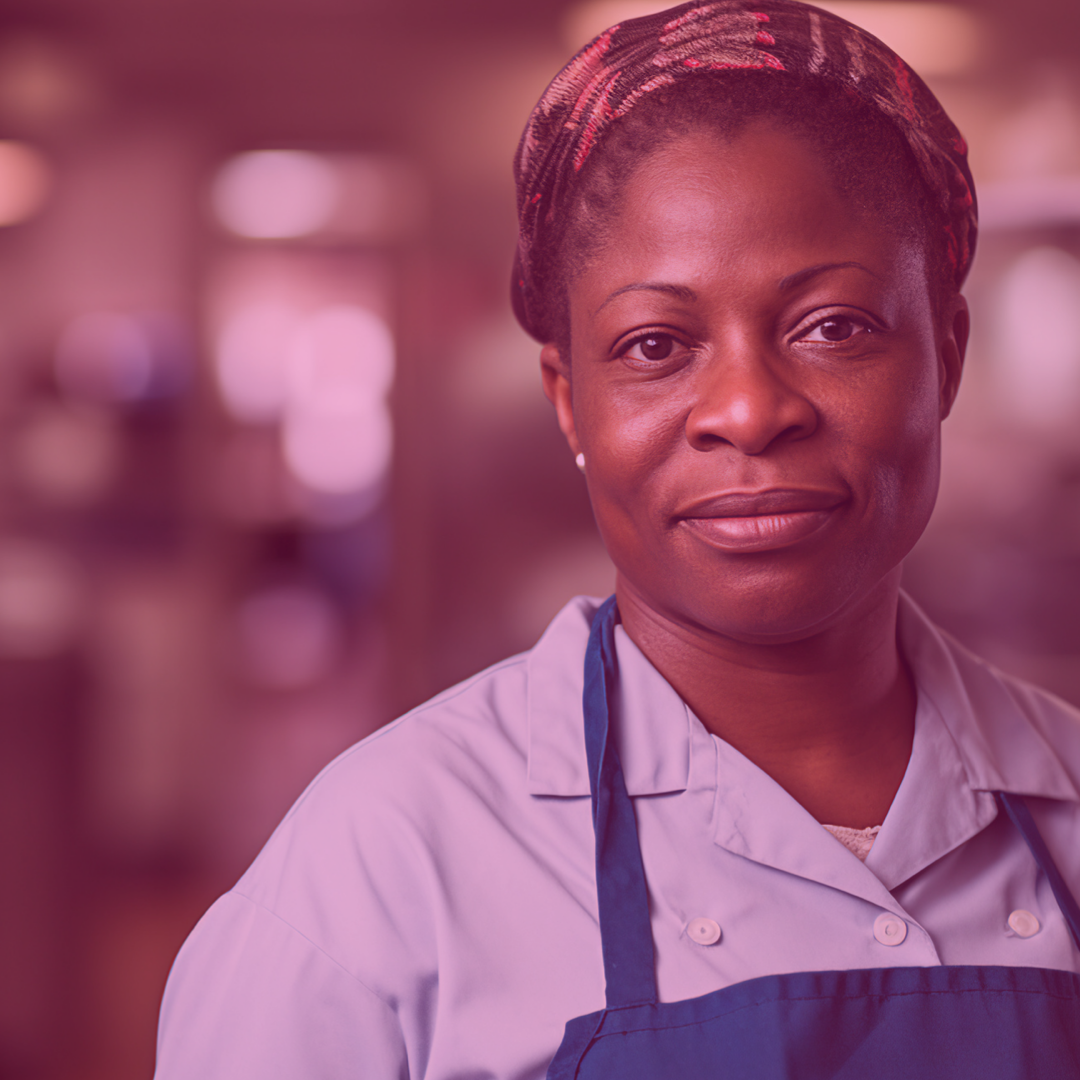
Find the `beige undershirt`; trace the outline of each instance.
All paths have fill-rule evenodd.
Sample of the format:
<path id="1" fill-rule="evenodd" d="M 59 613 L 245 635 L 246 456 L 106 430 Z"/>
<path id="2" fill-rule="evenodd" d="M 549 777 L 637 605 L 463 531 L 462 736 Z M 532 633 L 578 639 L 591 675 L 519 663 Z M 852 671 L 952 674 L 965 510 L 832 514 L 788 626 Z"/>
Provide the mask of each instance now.
<path id="1" fill-rule="evenodd" d="M 826 824 L 822 826 L 827 830 L 861 860 L 865 860 L 881 828 L 880 825 L 859 829 Z"/>

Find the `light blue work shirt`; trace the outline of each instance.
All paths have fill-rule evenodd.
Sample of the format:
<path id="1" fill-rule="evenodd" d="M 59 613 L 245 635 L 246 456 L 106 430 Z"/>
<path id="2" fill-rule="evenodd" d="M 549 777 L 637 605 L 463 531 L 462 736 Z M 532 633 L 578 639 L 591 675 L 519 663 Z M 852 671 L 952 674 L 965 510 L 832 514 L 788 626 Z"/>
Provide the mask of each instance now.
<path id="1" fill-rule="evenodd" d="M 162 1007 L 157 1080 L 308 1080 L 479 1077 L 533 1080 L 543 1077 L 569 1019 L 604 1007 L 604 989 L 582 717 L 583 656 L 596 601 L 579 597 L 564 608 L 532 651 L 505 661 L 439 696 L 345 752 L 310 785 L 239 883 L 201 920 L 175 962 Z M 993 670 L 932 626 L 909 599 L 901 598 L 900 643 L 919 690 L 913 750 L 904 780 L 864 864 L 764 772 L 705 728 L 620 628 L 616 632 L 621 757 L 635 811 L 648 886 L 660 1000 L 691 998 L 760 975 L 805 970 L 950 964 L 1035 966 L 1080 971 L 1080 958 L 1053 897 L 1017 830 L 998 814 L 992 790 L 1023 794 L 1072 892 L 1080 894 L 1080 713 L 1054 697 Z M 902 921 L 904 933 L 879 940 L 882 915 Z M 694 940 L 690 925 L 720 928 L 718 940 Z"/>

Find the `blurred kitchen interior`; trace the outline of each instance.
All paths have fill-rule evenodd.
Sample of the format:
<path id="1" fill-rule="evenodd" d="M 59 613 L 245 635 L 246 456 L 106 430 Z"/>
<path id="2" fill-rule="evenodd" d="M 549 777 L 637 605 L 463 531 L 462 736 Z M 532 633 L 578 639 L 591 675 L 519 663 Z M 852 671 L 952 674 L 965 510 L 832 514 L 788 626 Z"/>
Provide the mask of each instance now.
<path id="1" fill-rule="evenodd" d="M 609 592 L 613 576 L 592 523 L 583 485 L 538 386 L 537 349 L 513 323 L 505 295 L 515 221 L 509 164 L 528 107 L 569 52 L 609 23 L 665 5 L 547 0 L 10 0 L 0 7 L 0 1005 L 0 1078 L 136 1080 L 151 1075 L 156 1007 L 172 955 L 199 914 L 239 874 L 303 786 L 333 754 L 435 691 L 531 643 L 571 594 Z M 976 0 L 954 5 L 866 0 L 830 5 L 894 45 L 928 80 L 968 137 L 983 210 L 981 248 L 968 290 L 976 326 L 961 403 L 948 423 L 941 506 L 907 569 L 908 587 L 939 622 L 998 664 L 1080 702 L 1080 5 L 1073 0 Z"/>

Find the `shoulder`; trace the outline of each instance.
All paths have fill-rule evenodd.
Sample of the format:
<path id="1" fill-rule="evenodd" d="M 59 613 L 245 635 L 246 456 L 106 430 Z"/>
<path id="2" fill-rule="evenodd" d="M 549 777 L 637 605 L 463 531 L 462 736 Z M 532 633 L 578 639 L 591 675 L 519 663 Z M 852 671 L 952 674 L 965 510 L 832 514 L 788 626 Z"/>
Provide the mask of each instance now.
<path id="1" fill-rule="evenodd" d="M 471 1023 L 486 1031 L 491 1015 L 507 1013 L 540 1048 L 529 1052 L 540 1061 L 559 1026 L 516 1007 L 506 989 L 560 948 L 571 954 L 593 939 L 595 916 L 591 911 L 594 849 L 588 798 L 537 798 L 528 791 L 530 727 L 548 727 L 559 712 L 581 739 L 582 661 L 595 602 L 580 598 L 561 611 L 534 650 L 501 662 L 437 696 L 341 754 L 310 784 L 233 890 L 217 902 L 190 937 L 173 968 L 162 1030 L 172 1076 L 232 1076 L 256 1062 L 258 1075 L 345 1075 L 339 1062 L 362 1061 L 387 1077 L 424 1064 L 441 1013 L 451 1014 L 451 1040 Z M 242 1049 L 242 1067 L 234 1066 L 233 1047 Z"/>
<path id="2" fill-rule="evenodd" d="M 431 913 L 446 903 L 447 876 L 466 877 L 490 852 L 514 841 L 523 850 L 533 830 L 544 829 L 543 810 L 528 793 L 531 689 L 548 704 L 555 686 L 564 711 L 580 710 L 581 665 L 593 602 L 580 597 L 561 611 L 534 649 L 503 661 L 436 696 L 342 753 L 310 783 L 234 890 L 280 917 L 338 957 L 339 947 L 321 938 L 322 928 L 355 925 L 360 916 L 387 941 L 397 940 L 404 949 L 423 943 L 416 927 L 430 924 Z M 368 941 L 380 935 L 365 931 Z"/>
<path id="3" fill-rule="evenodd" d="M 336 890 L 357 897 L 361 891 L 403 889 L 414 893 L 426 850 L 433 849 L 472 793 L 522 782 L 526 772 L 528 653 L 501 662 L 442 693 L 342 752 L 314 778 L 285 816 L 235 890 L 292 922 L 299 911 L 308 911 L 311 903 L 325 904 Z"/>
<path id="4" fill-rule="evenodd" d="M 328 812 L 338 814 L 361 809 L 375 802 L 422 806 L 433 793 L 432 786 L 471 776 L 479 768 L 503 768 L 509 774 L 527 751 L 528 652 L 509 658 L 444 691 L 345 750 L 314 778 L 283 820 L 279 830 L 301 827 L 307 818 Z"/>
<path id="5" fill-rule="evenodd" d="M 375 806 L 395 807 L 414 816 L 450 790 L 465 785 L 490 791 L 494 785 L 522 788 L 526 781 L 533 714 L 554 712 L 580 714 L 583 660 L 591 619 L 600 601 L 587 597 L 575 597 L 555 617 L 533 649 L 508 658 L 447 689 L 344 751 L 320 772 L 286 815 L 278 831 L 299 828 L 308 818 L 331 814 L 340 817 Z"/>

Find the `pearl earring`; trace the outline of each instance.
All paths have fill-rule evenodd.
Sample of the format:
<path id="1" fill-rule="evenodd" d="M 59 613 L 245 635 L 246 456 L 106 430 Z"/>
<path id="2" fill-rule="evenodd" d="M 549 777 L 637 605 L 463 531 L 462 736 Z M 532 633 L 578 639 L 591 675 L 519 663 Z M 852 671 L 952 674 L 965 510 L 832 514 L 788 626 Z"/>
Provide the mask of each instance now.
<path id="1" fill-rule="evenodd" d="M 579 452 L 575 457 L 575 461 L 577 468 L 583 472 L 585 471 L 585 458 L 584 454 Z"/>

